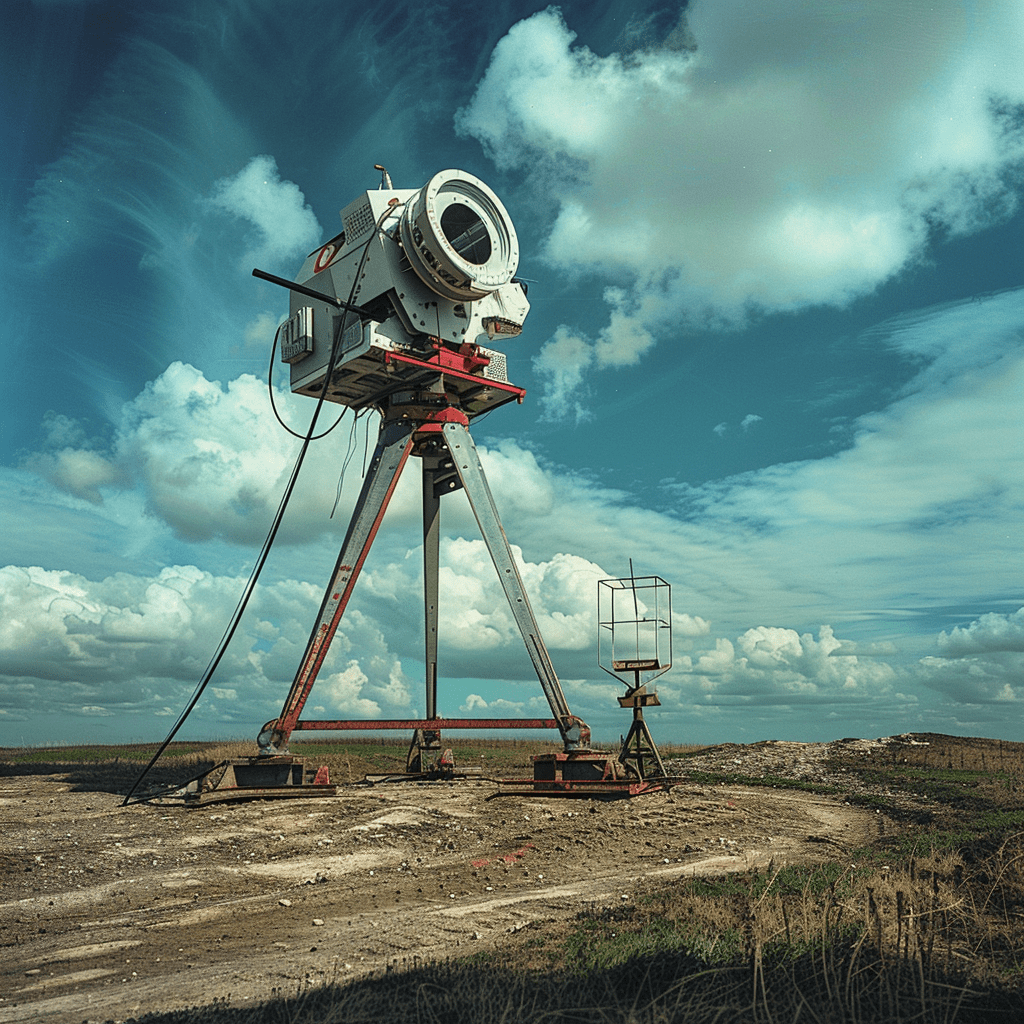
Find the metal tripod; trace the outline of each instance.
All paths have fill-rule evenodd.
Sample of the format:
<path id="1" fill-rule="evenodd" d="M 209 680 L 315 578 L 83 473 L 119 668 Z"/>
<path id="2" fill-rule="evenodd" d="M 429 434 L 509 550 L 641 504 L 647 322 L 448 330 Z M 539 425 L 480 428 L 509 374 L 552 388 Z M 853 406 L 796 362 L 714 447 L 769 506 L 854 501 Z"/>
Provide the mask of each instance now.
<path id="1" fill-rule="evenodd" d="M 412 771 L 428 771 L 439 748 L 442 728 L 557 728 L 568 751 L 589 749 L 590 729 L 570 712 L 526 594 L 464 414 L 457 407 L 433 408 L 393 403 L 387 408 L 373 457 L 301 663 L 279 717 L 265 725 L 257 740 L 262 754 L 285 754 L 292 731 L 347 729 L 414 729 L 408 769 Z M 300 715 L 322 665 L 401 474 L 410 456 L 422 459 L 426 716 L 421 720 L 300 720 Z M 439 518 L 441 496 L 464 488 L 538 678 L 554 715 L 552 719 L 442 719 L 437 714 L 437 665 Z"/>
<path id="2" fill-rule="evenodd" d="M 661 705 L 656 693 L 647 691 L 647 685 L 641 682 L 641 671 L 661 668 L 655 660 L 644 663 L 636 661 L 634 685 L 628 688 L 625 696 L 617 698 L 620 707 L 632 707 L 633 719 L 629 732 L 622 740 L 618 761 L 632 769 L 637 778 L 665 777 L 667 773 L 643 712 L 644 707 Z M 655 765 L 658 771 L 653 774 L 647 765 Z"/>

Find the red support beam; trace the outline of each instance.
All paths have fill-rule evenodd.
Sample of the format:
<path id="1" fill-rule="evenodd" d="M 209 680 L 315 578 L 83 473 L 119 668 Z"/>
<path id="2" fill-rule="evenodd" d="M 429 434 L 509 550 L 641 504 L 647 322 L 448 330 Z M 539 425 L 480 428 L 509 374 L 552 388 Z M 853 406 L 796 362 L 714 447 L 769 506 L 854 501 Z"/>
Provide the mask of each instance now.
<path id="1" fill-rule="evenodd" d="M 373 720 L 304 720 L 296 722 L 292 728 L 296 731 L 354 730 L 358 731 L 423 729 L 428 730 L 472 729 L 559 729 L 556 719 L 487 719 Z"/>
<path id="2" fill-rule="evenodd" d="M 467 372 L 463 366 L 472 365 L 464 356 L 453 353 L 446 349 L 441 349 L 440 356 L 427 361 L 396 352 L 384 352 L 385 365 L 395 361 L 426 369 L 435 370 L 460 380 L 503 392 L 515 397 L 521 405 L 526 393 L 525 389 L 471 372 Z"/>

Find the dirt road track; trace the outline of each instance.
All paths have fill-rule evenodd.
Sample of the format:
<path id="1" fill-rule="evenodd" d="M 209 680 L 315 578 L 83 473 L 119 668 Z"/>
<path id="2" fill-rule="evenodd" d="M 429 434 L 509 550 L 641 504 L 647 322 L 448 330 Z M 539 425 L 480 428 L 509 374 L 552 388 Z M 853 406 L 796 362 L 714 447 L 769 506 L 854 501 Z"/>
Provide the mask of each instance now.
<path id="1" fill-rule="evenodd" d="M 123 809 L 115 794 L 83 791 L 62 775 L 0 778 L 0 943 L 0 1023 L 105 1021 L 221 1000 L 239 1004 L 293 991 L 305 980 L 355 977 L 371 970 L 484 949 L 535 920 L 573 917 L 583 906 L 628 902 L 638 880 L 726 872 L 759 865 L 833 858 L 871 839 L 886 823 L 874 813 L 793 790 L 685 786 L 641 798 L 608 802 L 494 796 L 495 786 L 481 782 L 405 784 L 374 788 L 346 787 L 336 800 L 267 801 L 198 807 L 139 805 Z"/>

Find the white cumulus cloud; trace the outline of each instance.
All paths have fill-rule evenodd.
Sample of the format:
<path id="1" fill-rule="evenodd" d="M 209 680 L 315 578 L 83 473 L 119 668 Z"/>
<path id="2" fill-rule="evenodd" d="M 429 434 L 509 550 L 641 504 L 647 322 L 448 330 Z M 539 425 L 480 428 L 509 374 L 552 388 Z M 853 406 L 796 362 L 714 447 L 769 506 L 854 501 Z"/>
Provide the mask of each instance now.
<path id="1" fill-rule="evenodd" d="M 889 694 L 898 677 L 892 666 L 877 659 L 841 653 L 844 647 L 830 626 L 822 625 L 816 636 L 783 627 L 760 626 L 747 630 L 734 643 L 726 638 L 717 638 L 714 648 L 685 661 L 682 668 L 704 701 L 738 700 L 755 704 L 872 702 Z"/>
<path id="2" fill-rule="evenodd" d="M 498 166 L 526 167 L 553 204 L 553 225 L 544 246 L 547 259 L 564 271 L 597 273 L 613 279 L 608 325 L 593 340 L 565 327 L 550 340 L 560 358 L 542 352 L 537 367 L 563 366 L 561 374 L 544 377 L 551 415 L 580 414 L 571 398 L 591 370 L 636 362 L 668 325 L 740 322 L 750 310 L 772 312 L 817 305 L 841 306 L 872 290 L 922 256 L 936 227 L 954 235 L 976 231 L 1013 213 L 1024 150 L 1020 113 L 1024 97 L 1024 16 L 1016 0 L 989 0 L 972 6 L 969 19 L 959 0 L 917 6 L 830 4 L 788 0 L 768 5 L 751 0 L 694 0 L 686 9 L 687 24 L 655 48 L 600 56 L 575 42 L 575 33 L 554 7 L 516 23 L 494 49 L 488 70 L 456 122 L 460 132 L 477 137 Z"/>
<path id="3" fill-rule="evenodd" d="M 973 621 L 966 627 L 956 627 L 948 633 L 942 632 L 938 639 L 938 645 L 943 654 L 950 657 L 958 657 L 968 654 L 1001 651 L 1024 652 L 1024 606 L 1011 614 L 988 613 Z"/>
<path id="4" fill-rule="evenodd" d="M 300 444 L 278 425 L 271 408 L 266 383 L 246 373 L 224 384 L 210 380 L 193 366 L 175 361 L 122 408 L 112 442 L 105 446 L 86 441 L 79 447 L 67 446 L 33 453 L 24 464 L 68 493 L 98 505 L 117 491 L 135 487 L 144 497 L 148 511 L 191 542 L 218 537 L 238 543 L 259 543 L 265 537 L 294 465 Z M 329 517 L 334 493 L 323 488 L 323 481 L 339 479 L 342 460 L 337 451 L 349 439 L 351 417 L 333 435 L 311 447 L 280 538 L 286 543 L 312 539 L 332 529 Z M 313 405 L 305 407 L 280 388 L 275 394 L 278 408 L 294 427 L 305 431 Z M 360 483 L 356 470 L 346 477 L 345 498 L 353 495 Z M 338 413 L 332 406 L 320 422 L 326 427 Z M 396 509 L 406 504 L 404 487 L 395 503 Z"/>
<path id="5" fill-rule="evenodd" d="M 171 566 L 150 577 L 122 572 L 96 581 L 72 572 L 32 567 L 0 567 L 0 700 L 10 708 L 47 714 L 93 708 L 92 713 L 165 715 L 168 706 L 182 708 L 217 645 L 244 581 L 203 571 L 193 566 Z M 237 633 L 197 714 L 209 714 L 208 705 L 217 705 L 217 713 L 248 724 L 277 714 L 298 664 L 320 596 L 309 584 L 282 579 L 255 589 L 244 628 Z M 355 611 L 344 620 L 315 693 L 328 697 L 335 711 L 360 717 L 406 709 L 410 702 L 408 681 L 378 626 Z"/>
<path id="6" fill-rule="evenodd" d="M 1013 613 L 986 613 L 965 626 L 957 626 L 948 632 L 942 631 L 936 640 L 941 655 L 922 658 L 917 666 L 919 682 L 962 703 L 992 704 L 1024 701 L 1024 606 Z"/>
<path id="7" fill-rule="evenodd" d="M 252 249 L 243 256 L 243 263 L 270 261 L 275 263 L 279 260 L 304 256 L 319 241 L 322 231 L 314 213 L 305 202 L 304 196 L 296 184 L 281 179 L 273 156 L 261 155 L 252 158 L 248 164 L 234 176 L 215 182 L 210 199 L 211 204 L 250 223 L 256 231 Z"/>

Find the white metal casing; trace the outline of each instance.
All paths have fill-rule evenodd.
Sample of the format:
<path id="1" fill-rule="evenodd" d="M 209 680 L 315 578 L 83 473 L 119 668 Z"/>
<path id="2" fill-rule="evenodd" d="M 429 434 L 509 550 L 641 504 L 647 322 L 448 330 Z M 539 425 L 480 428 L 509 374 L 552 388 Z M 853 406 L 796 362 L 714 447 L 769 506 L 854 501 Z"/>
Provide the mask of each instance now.
<path id="1" fill-rule="evenodd" d="M 510 280 L 477 299 L 455 301 L 430 288 L 411 265 L 401 239 L 400 222 L 405 212 L 404 205 L 425 190 L 369 190 L 340 211 L 345 231 L 307 256 L 295 281 L 344 301 L 366 308 L 386 298 L 388 305 L 382 304 L 384 332 L 390 344 L 405 347 L 426 336 L 452 343 L 484 343 L 495 337 L 518 335 L 530 307 L 521 284 Z M 291 324 L 307 314 L 312 321 L 311 342 L 297 326 L 298 339 L 290 338 L 291 390 L 309 394 L 325 373 L 338 318 L 344 317 L 346 334 L 359 319 L 358 314 L 339 311 L 333 305 L 291 292 Z M 357 271 L 361 275 L 356 289 L 352 286 Z M 395 317 L 388 317 L 387 310 L 393 309 Z M 381 220 L 379 232 L 374 226 Z"/>

